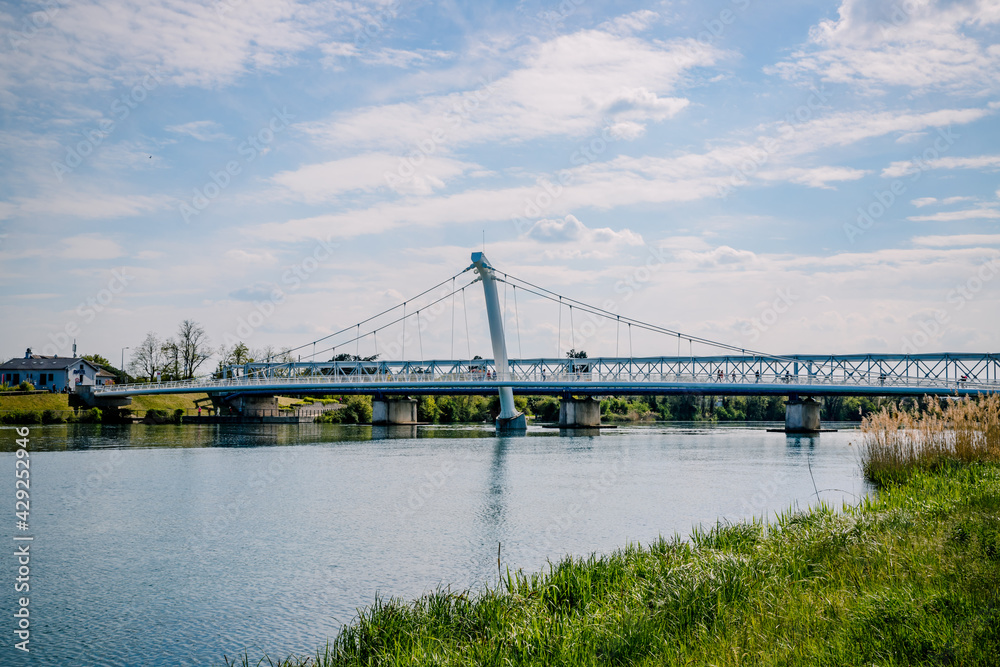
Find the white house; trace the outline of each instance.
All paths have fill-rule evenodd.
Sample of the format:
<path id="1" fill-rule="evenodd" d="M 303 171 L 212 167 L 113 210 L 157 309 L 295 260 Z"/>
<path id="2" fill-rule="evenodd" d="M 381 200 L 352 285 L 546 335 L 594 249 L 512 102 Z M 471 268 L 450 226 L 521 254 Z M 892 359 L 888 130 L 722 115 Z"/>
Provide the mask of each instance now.
<path id="1" fill-rule="evenodd" d="M 0 384 L 16 385 L 24 381 L 30 382 L 37 389 L 45 389 L 58 392 L 67 391 L 74 392 L 78 386 L 102 384 L 106 381 L 101 368 L 84 359 L 79 358 L 33 355 L 29 347 L 24 358 L 10 360 L 0 365 Z"/>

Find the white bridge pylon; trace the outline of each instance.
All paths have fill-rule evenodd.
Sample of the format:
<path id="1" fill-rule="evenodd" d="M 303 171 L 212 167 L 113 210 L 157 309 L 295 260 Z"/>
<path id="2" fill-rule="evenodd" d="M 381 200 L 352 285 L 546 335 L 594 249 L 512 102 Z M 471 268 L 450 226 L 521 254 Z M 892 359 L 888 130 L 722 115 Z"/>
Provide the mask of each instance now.
<path id="1" fill-rule="evenodd" d="M 471 257 L 473 266 L 478 273 L 483 284 L 493 353 L 495 371 L 498 375 L 497 380 L 504 381 L 510 378 L 510 366 L 508 360 L 503 322 L 493 268 L 483 252 L 474 252 Z M 509 386 L 501 386 L 498 390 L 501 410 L 496 423 L 497 428 L 501 430 L 517 430 L 526 429 L 526 417 L 516 409 L 513 396 L 513 389 Z"/>

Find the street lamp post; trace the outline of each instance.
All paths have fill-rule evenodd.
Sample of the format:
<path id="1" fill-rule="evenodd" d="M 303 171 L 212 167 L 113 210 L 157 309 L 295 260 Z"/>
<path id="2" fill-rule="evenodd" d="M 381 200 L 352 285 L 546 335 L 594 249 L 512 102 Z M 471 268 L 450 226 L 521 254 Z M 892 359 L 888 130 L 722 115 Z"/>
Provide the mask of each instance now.
<path id="1" fill-rule="evenodd" d="M 120 372 L 124 375 L 125 375 L 124 366 L 124 351 L 130 349 L 130 347 L 126 346 L 127 347 L 123 347 L 121 353 L 122 353 L 121 360 Z"/>

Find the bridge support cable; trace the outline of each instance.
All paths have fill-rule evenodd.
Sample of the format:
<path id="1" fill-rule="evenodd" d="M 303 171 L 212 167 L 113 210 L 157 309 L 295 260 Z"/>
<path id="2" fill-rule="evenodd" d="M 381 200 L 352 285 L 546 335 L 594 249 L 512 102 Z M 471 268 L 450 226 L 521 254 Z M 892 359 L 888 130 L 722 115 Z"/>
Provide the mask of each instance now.
<path id="1" fill-rule="evenodd" d="M 521 339 L 519 329 L 519 315 L 517 303 L 517 287 L 513 285 L 512 292 L 513 292 L 514 306 L 515 321 L 517 333 L 519 358 L 523 358 L 523 355 L 521 345 Z"/>
<path id="2" fill-rule="evenodd" d="M 417 318 L 418 341 L 420 352 L 420 358 L 421 364 L 423 364 L 424 358 L 424 354 L 422 344 L 422 337 L 420 315 L 419 309 L 416 314 Z"/>
<path id="3" fill-rule="evenodd" d="M 559 358 L 561 357 L 561 320 L 562 298 L 559 296 L 558 317 L 557 336 L 556 357 Z"/>
<path id="4" fill-rule="evenodd" d="M 393 311 L 402 307 L 405 314 L 405 307 L 407 303 L 414 301 L 451 282 L 453 287 L 457 278 L 470 270 L 470 267 L 404 301 L 352 325 L 346 327 L 310 342 L 285 350 L 289 355 L 299 350 L 334 337 L 356 328 L 359 333 L 361 326 L 390 313 Z"/>
<path id="5" fill-rule="evenodd" d="M 569 306 L 570 329 L 571 335 L 571 349 L 575 355 L 576 351 L 575 347 L 575 328 L 573 314 L 573 307 Z"/>
<path id="6" fill-rule="evenodd" d="M 369 331 L 362 333 L 360 324 L 353 325 L 357 333 L 354 337 L 340 342 L 335 346 L 318 351 L 317 354 L 321 354 L 325 352 L 331 351 L 338 347 L 344 346 L 352 342 L 356 343 L 356 356 L 360 358 L 360 340 L 376 333 L 382 331 L 402 322 L 404 317 L 399 317 Z M 429 308 L 445 300 L 454 296 L 455 292 L 451 292 L 442 296 L 435 300 L 425 305 L 424 309 Z M 462 291 L 473 284 L 474 280 L 455 291 Z M 407 317 L 415 317 L 417 312 L 412 312 L 404 316 Z M 376 354 L 378 352 L 376 342 Z"/>
<path id="7" fill-rule="evenodd" d="M 775 361 L 786 361 L 793 364 L 795 359 L 760 351 L 750 350 L 726 343 L 688 334 L 662 326 L 623 316 L 619 316 L 605 309 L 574 299 L 537 285 L 531 282 L 509 274 L 504 274 L 504 278 L 511 280 L 512 284 L 538 297 L 552 301 L 559 305 L 561 317 L 561 307 L 564 301 L 589 314 L 609 319 L 615 318 L 641 329 L 665 335 L 676 336 L 688 340 L 691 345 L 695 342 L 711 347 L 738 353 L 742 355 L 749 353 L 755 356 Z"/>
<path id="8" fill-rule="evenodd" d="M 620 325 L 620 316 L 617 316 L 616 321 L 616 352 L 615 356 L 619 358 L 619 347 Z"/>
<path id="9" fill-rule="evenodd" d="M 468 314 L 465 296 L 465 288 L 462 289 L 463 306 L 463 310 L 465 323 L 467 342 L 467 357 L 471 363 L 472 358 L 471 349 L 471 340 L 469 332 Z"/>
<path id="10" fill-rule="evenodd" d="M 454 353 L 455 331 L 455 311 L 456 303 L 455 280 L 453 277 L 452 282 L 452 303 L 451 334 L 451 349 L 450 356 L 453 360 L 455 357 Z"/>

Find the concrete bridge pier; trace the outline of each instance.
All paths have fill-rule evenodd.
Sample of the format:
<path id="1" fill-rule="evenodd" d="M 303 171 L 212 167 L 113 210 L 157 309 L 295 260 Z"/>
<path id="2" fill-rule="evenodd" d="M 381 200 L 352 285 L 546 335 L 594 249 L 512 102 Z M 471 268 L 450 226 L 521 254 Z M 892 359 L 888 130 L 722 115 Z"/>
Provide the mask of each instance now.
<path id="1" fill-rule="evenodd" d="M 601 413 L 600 408 L 600 401 L 592 397 L 581 398 L 565 397 L 561 399 L 559 417 L 559 425 L 560 429 L 571 428 L 595 428 L 600 426 Z"/>
<path id="2" fill-rule="evenodd" d="M 505 418 L 497 417 L 495 422 L 496 432 L 504 434 L 511 433 L 522 434 L 526 432 L 527 428 L 526 416 L 522 413 L 510 418 Z"/>
<path id="3" fill-rule="evenodd" d="M 381 398 L 373 398 L 372 405 L 372 424 L 377 425 L 412 424 L 417 423 L 417 400 L 410 398 L 383 397 Z"/>
<path id="4" fill-rule="evenodd" d="M 801 398 L 793 395 L 786 404 L 785 429 L 786 433 L 816 433 L 821 431 L 820 412 L 821 402 L 809 397 Z"/>
<path id="5" fill-rule="evenodd" d="M 240 414 L 246 417 L 275 417 L 279 415 L 279 406 L 277 396 L 257 395 L 243 395 L 238 398 L 235 406 Z"/>

